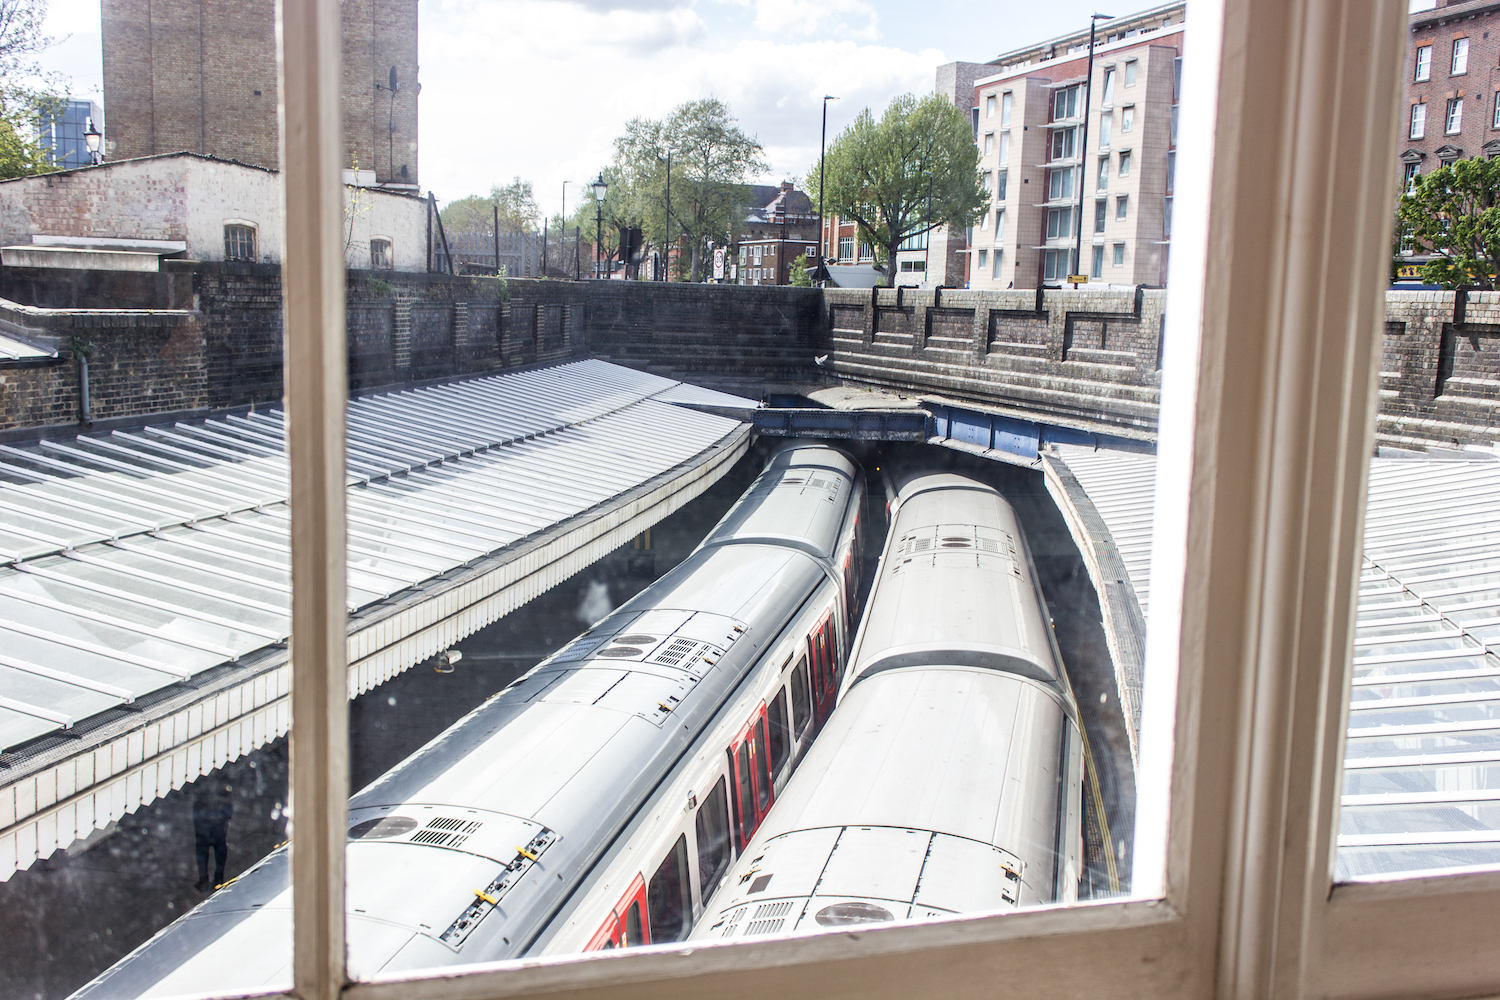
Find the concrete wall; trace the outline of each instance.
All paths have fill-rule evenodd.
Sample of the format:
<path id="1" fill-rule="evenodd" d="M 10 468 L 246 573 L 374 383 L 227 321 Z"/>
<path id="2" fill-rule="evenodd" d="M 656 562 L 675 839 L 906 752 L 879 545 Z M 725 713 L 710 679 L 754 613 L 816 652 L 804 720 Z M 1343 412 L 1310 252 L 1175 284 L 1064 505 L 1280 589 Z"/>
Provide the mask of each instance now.
<path id="1" fill-rule="evenodd" d="M 251 224 L 256 229 L 258 262 L 279 263 L 284 236 L 281 184 L 278 172 L 193 154 L 180 154 L 109 163 L 101 166 L 0 182 L 0 245 L 28 245 L 34 235 L 186 241 L 188 258 L 207 261 L 224 260 L 224 226 L 230 222 Z M 369 267 L 369 240 L 376 235 L 392 241 L 396 270 L 426 270 L 426 203 L 416 197 L 376 189 L 345 187 L 349 266 Z"/>

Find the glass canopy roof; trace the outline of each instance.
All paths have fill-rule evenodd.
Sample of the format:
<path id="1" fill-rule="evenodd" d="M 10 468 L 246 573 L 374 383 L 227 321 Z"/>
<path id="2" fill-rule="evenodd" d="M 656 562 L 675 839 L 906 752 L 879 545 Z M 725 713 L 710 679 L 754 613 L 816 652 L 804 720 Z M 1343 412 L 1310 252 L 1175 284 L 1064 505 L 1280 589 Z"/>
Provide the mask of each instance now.
<path id="1" fill-rule="evenodd" d="M 1346 881 L 1500 865 L 1500 535 L 1500 462 L 1476 456 L 1473 461 L 1435 458 L 1377 458 L 1372 461 L 1366 518 L 1365 559 L 1360 581 L 1336 877 Z M 1063 455 L 1117 540 L 1137 594 L 1149 594 L 1149 542 L 1154 484 L 1154 458 L 1101 452 Z M 1135 546 L 1143 536 L 1148 544 L 1144 560 Z"/>
<path id="2" fill-rule="evenodd" d="M 0 447 L 0 750 L 20 744 L 285 639 L 289 632 L 289 513 L 282 411 L 277 408 L 240 415 Z M 685 407 L 754 408 L 752 402 L 596 360 L 355 399 L 348 408 L 348 608 L 356 610 L 515 543 L 639 485 L 704 451 L 740 425 L 735 420 Z"/>

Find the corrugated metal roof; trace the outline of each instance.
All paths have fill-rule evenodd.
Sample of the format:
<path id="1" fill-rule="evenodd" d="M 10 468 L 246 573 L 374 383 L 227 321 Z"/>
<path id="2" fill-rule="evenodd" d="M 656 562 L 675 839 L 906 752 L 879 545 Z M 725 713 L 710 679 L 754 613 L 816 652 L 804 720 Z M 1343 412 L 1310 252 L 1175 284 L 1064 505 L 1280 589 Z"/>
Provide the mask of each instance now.
<path id="1" fill-rule="evenodd" d="M 58 353 L 54 347 L 42 347 L 25 340 L 12 336 L 0 330 L 0 360 L 38 360 L 56 358 Z"/>
<path id="2" fill-rule="evenodd" d="M 25 742 L 282 640 L 290 632 L 289 524 L 282 412 L 272 411 L 0 447 L 0 679 L 0 749 Z M 515 543 L 635 487 L 714 445 L 740 423 L 662 401 L 660 397 L 744 408 L 754 401 L 685 390 L 679 382 L 597 361 L 361 398 L 349 404 L 349 509 L 348 607 L 353 611 Z"/>
<path id="3" fill-rule="evenodd" d="M 1367 505 L 1364 567 L 1361 574 L 1336 874 L 1343 881 L 1500 865 L 1500 461 L 1378 457 L 1372 461 Z M 1149 593 L 1149 543 L 1154 485 L 1154 458 L 1102 452 L 1092 455 L 1067 455 L 1065 460 L 1090 495 L 1116 539 L 1146 539 L 1147 550 L 1126 558 L 1137 593 Z"/>

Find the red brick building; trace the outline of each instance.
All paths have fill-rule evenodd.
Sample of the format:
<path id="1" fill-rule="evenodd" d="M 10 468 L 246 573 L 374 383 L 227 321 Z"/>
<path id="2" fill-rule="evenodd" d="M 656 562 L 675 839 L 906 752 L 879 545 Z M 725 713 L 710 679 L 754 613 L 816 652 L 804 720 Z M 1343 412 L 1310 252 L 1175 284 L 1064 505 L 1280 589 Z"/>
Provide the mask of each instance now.
<path id="1" fill-rule="evenodd" d="M 797 257 L 804 255 L 814 260 L 817 253 L 817 222 L 815 209 L 808 196 L 788 181 L 778 186 L 754 185 L 751 189 L 751 206 L 743 223 L 738 246 L 738 284 L 783 285 L 790 283 L 790 267 Z"/>
<path id="2" fill-rule="evenodd" d="M 104 100 L 108 113 L 105 157 L 115 159 L 188 151 L 274 169 L 279 166 L 274 0 L 201 0 L 195 3 L 142 0 L 102 0 Z M 417 128 L 417 0 L 343 0 L 343 128 L 346 169 L 358 164 L 360 182 L 415 189 L 418 183 Z M 393 67 L 398 88 L 389 89 Z"/>
<path id="3" fill-rule="evenodd" d="M 1410 14 L 1410 39 L 1404 73 L 1404 112 L 1399 153 L 1408 187 L 1416 177 L 1460 158 L 1500 155 L 1500 3 L 1495 0 L 1439 0 L 1436 8 Z"/>

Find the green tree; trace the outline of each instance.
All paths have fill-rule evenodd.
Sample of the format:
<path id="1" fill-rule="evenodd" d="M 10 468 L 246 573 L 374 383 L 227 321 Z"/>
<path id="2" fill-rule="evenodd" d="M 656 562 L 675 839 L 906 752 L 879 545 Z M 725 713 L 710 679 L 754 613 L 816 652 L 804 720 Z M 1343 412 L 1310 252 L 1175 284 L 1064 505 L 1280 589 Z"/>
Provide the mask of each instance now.
<path id="1" fill-rule="evenodd" d="M 665 120 L 633 119 L 615 143 L 615 176 L 620 185 L 620 223 L 641 226 L 649 242 L 659 247 L 682 240 L 689 255 L 688 277 L 696 282 L 703 268 L 702 252 L 709 240 L 723 245 L 732 242 L 744 220 L 749 195 L 748 178 L 767 170 L 758 141 L 740 129 L 727 104 L 714 98 L 706 98 L 680 104 Z M 671 219 L 667 219 L 667 153 L 671 150 Z"/>
<path id="2" fill-rule="evenodd" d="M 54 169 L 37 139 L 38 124 L 45 116 L 61 114 L 67 95 L 67 85 L 58 73 L 45 73 L 34 57 L 59 41 L 42 33 L 48 7 L 47 0 L 0 0 L 0 178 L 10 178 L 46 172 Z"/>
<path id="3" fill-rule="evenodd" d="M 1434 255 L 1421 269 L 1422 281 L 1448 288 L 1468 287 L 1494 290 L 1500 277 L 1500 160 L 1476 158 L 1459 160 L 1426 175 L 1418 175 L 1412 190 L 1400 197 L 1395 230 L 1409 247 Z"/>
<path id="4" fill-rule="evenodd" d="M 792 286 L 805 287 L 810 287 L 812 283 L 808 267 L 808 258 L 805 253 L 796 257 L 789 267 L 789 282 Z"/>
<path id="5" fill-rule="evenodd" d="M 827 212 L 858 223 L 859 239 L 884 251 L 888 284 L 893 284 L 896 271 L 896 248 L 905 240 L 943 225 L 963 229 L 977 222 L 987 202 L 978 173 L 979 154 L 969 119 L 948 100 L 936 94 L 919 99 L 909 94 L 895 98 L 878 122 L 867 107 L 828 147 L 825 157 L 826 185 L 823 196 Z M 815 203 L 819 197 L 819 170 L 815 164 L 808 175 L 807 189 Z"/>
<path id="6" fill-rule="evenodd" d="M 535 201 L 532 183 L 517 176 L 509 184 L 493 186 L 488 196 L 472 195 L 449 202 L 439 213 L 446 229 L 451 232 L 478 233 L 490 233 L 494 227 L 495 212 L 498 207 L 501 232 L 532 232 L 540 229 L 541 213 Z"/>

